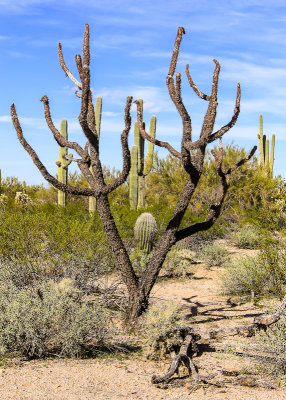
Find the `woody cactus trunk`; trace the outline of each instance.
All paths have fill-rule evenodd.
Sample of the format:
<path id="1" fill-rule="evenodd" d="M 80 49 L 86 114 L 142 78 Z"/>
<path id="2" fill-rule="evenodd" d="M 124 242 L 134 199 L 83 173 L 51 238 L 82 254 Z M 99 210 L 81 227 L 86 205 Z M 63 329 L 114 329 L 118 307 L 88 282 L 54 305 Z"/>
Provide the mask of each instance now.
<path id="1" fill-rule="evenodd" d="M 59 149 L 59 160 L 55 162 L 58 167 L 58 180 L 65 185 L 67 185 L 68 177 L 68 166 L 69 166 L 71 162 L 72 161 L 65 158 L 68 154 L 67 153 L 67 147 L 65 146 L 61 146 L 60 144 Z M 66 119 L 62 119 L 60 126 L 60 133 L 63 137 L 63 138 L 67 140 L 68 138 L 68 126 L 67 121 Z M 66 204 L 66 194 L 63 190 L 58 190 L 58 205 L 63 206 L 63 208 Z M 71 154 L 68 156 L 72 156 Z"/>
<path id="2" fill-rule="evenodd" d="M 187 175 L 184 186 L 164 231 L 151 252 L 149 261 L 145 270 L 140 276 L 136 275 L 125 246 L 114 221 L 109 204 L 108 195 L 126 181 L 129 175 L 131 167 L 131 158 L 128 143 L 128 137 L 131 127 L 131 118 L 130 111 L 133 100 L 131 96 L 127 97 L 125 109 L 125 126 L 121 135 L 121 141 L 123 157 L 123 165 L 121 173 L 111 182 L 105 182 L 102 166 L 99 155 L 99 144 L 97 132 L 90 80 L 90 63 L 89 26 L 86 25 L 84 34 L 83 57 L 76 55 L 76 64 L 79 76 L 79 80 L 73 75 L 66 65 L 63 56 L 61 43 L 59 46 L 59 56 L 60 64 L 65 73 L 78 88 L 77 95 L 81 102 L 79 121 L 83 133 L 87 140 L 85 146 L 80 146 L 77 142 L 73 142 L 62 136 L 54 124 L 51 115 L 49 100 L 47 96 L 42 96 L 46 121 L 55 139 L 60 146 L 70 148 L 79 155 L 73 158 L 90 186 L 86 188 L 76 187 L 62 182 L 51 175 L 41 161 L 36 153 L 24 137 L 14 103 L 11 107 L 12 121 L 20 142 L 31 157 L 33 161 L 46 180 L 52 185 L 63 192 L 75 195 L 92 196 L 97 199 L 97 211 L 116 260 L 121 278 L 127 289 L 128 295 L 128 307 L 125 321 L 128 326 L 132 325 L 141 314 L 147 309 L 149 302 L 149 297 L 168 252 L 175 243 L 196 233 L 210 228 L 219 217 L 224 199 L 228 189 L 232 172 L 249 160 L 255 152 L 255 146 L 248 156 L 226 170 L 223 166 L 223 149 L 220 138 L 236 123 L 240 109 L 240 87 L 238 83 L 236 99 L 233 116 L 229 122 L 217 131 L 213 131 L 214 127 L 218 102 L 217 97 L 220 63 L 214 59 L 215 67 L 213 75 L 211 93 L 207 95 L 199 90 L 192 79 L 187 64 L 186 71 L 187 78 L 191 87 L 200 98 L 208 102 L 208 106 L 199 137 L 194 141 L 192 137 L 191 118 L 185 107 L 181 93 L 181 73 L 175 74 L 181 41 L 185 32 L 183 26 L 178 29 L 166 82 L 170 97 L 181 118 L 183 127 L 182 131 L 180 151 L 176 149 L 168 143 L 154 138 L 144 130 L 142 118 L 142 108 L 139 101 L 135 101 L 137 108 L 137 121 L 140 135 L 154 145 L 165 148 L 174 156 L 180 160 Z M 210 207 L 208 215 L 199 222 L 184 228 L 180 228 L 183 217 L 201 177 L 207 145 L 219 139 L 219 151 L 214 154 L 216 168 L 219 179 L 215 201 Z"/>
<path id="3" fill-rule="evenodd" d="M 273 176 L 274 159 L 275 141 L 275 134 L 272 135 L 270 157 L 269 156 L 269 141 L 266 136 L 266 135 L 263 134 L 263 118 L 262 114 L 260 114 L 259 119 L 259 132 L 258 136 L 259 142 L 259 160 L 261 168 L 266 172 Z"/>
<path id="4" fill-rule="evenodd" d="M 145 179 L 152 169 L 153 161 L 154 147 L 154 143 L 148 141 L 148 145 L 147 154 L 144 162 L 144 145 L 145 141 L 143 136 L 139 132 L 138 122 L 136 121 L 134 125 L 134 144 L 131 149 L 131 166 L 129 186 L 129 192 L 130 208 L 133 209 L 145 208 Z M 149 134 L 154 140 L 156 133 L 156 117 L 152 115 L 150 122 Z M 143 100 L 139 98 L 139 102 L 143 113 Z M 145 124 L 143 121 L 143 127 L 145 130 Z"/>

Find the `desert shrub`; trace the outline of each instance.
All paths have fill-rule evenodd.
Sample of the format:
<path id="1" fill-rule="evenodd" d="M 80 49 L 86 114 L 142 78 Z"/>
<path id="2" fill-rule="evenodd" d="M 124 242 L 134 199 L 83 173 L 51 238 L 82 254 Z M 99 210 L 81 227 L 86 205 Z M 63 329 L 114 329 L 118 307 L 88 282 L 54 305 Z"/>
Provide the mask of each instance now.
<path id="1" fill-rule="evenodd" d="M 151 256 L 151 253 L 148 254 L 146 250 L 141 250 L 137 248 L 133 248 L 130 252 L 129 256 L 132 263 L 132 265 L 137 275 L 141 275 L 145 270 L 147 266 Z"/>
<path id="2" fill-rule="evenodd" d="M 223 246 L 217 243 L 212 243 L 214 244 L 207 245 L 201 248 L 201 249 L 198 254 L 199 257 L 202 258 L 208 267 L 215 266 L 220 266 L 227 262 L 229 258 L 229 251 Z"/>
<path id="3" fill-rule="evenodd" d="M 15 203 L 20 207 L 25 210 L 27 210 L 32 204 L 33 203 L 32 200 L 29 195 L 23 192 L 16 192 L 15 199 Z"/>
<path id="4" fill-rule="evenodd" d="M 169 252 L 163 264 L 160 274 L 164 276 L 173 277 L 184 277 L 187 275 L 190 264 L 194 263 L 194 252 L 191 251 L 185 248 L 181 248 L 175 244 Z"/>
<path id="5" fill-rule="evenodd" d="M 254 249 L 259 247 L 260 243 L 260 236 L 258 230 L 254 226 L 248 225 L 246 225 L 242 227 L 237 231 L 232 232 L 232 241 L 237 247 L 245 249 Z"/>
<path id="6" fill-rule="evenodd" d="M 172 302 L 159 305 L 152 305 L 145 314 L 141 322 L 141 327 L 144 339 L 145 339 L 144 345 L 147 353 L 148 358 L 155 359 L 165 357 L 173 351 L 177 351 L 184 341 L 186 323 L 183 319 L 180 309 L 179 304 Z"/>
<path id="7" fill-rule="evenodd" d="M 12 285 L 1 289 L 0 294 L 0 352 L 3 356 L 7 353 L 19 353 L 29 358 L 35 358 L 50 355 L 70 357 L 79 357 L 88 352 L 108 345 L 110 321 L 108 313 L 103 307 L 94 302 L 90 303 L 83 301 L 83 293 L 74 287 L 71 281 L 64 281 L 59 284 L 52 282 L 40 285 L 32 290 L 20 289 Z"/>
<path id="8" fill-rule="evenodd" d="M 0 228 L 0 282 L 12 280 L 14 285 L 21 287 L 35 281 L 50 279 L 60 279 L 67 277 L 75 279 L 79 286 L 88 289 L 97 275 L 112 270 L 114 266 L 114 259 L 96 214 L 93 218 L 89 217 L 88 213 L 81 204 L 72 204 L 65 208 L 59 207 L 52 204 L 36 205 L 27 211 L 11 206 L 0 210 L 0 217 L 1 221 Z"/>
<path id="9" fill-rule="evenodd" d="M 271 241 L 269 242 L 265 242 L 257 256 L 253 257 L 246 256 L 237 258 L 227 267 L 227 271 L 223 279 L 223 292 L 226 294 L 235 294 L 239 295 L 252 293 L 258 296 L 263 296 L 269 294 L 275 295 L 280 297 L 284 296 L 286 280 L 286 253 L 284 248 L 280 248 L 278 243 Z"/>
<path id="10" fill-rule="evenodd" d="M 267 333 L 260 331 L 257 336 L 258 342 L 257 352 L 269 355 L 270 357 L 266 359 L 266 366 L 267 372 L 278 377 L 283 381 L 285 386 L 286 364 L 286 319 L 285 315 L 282 315 L 279 321 L 272 325 L 267 329 Z M 276 311 L 270 307 L 268 312 L 272 314 Z"/>

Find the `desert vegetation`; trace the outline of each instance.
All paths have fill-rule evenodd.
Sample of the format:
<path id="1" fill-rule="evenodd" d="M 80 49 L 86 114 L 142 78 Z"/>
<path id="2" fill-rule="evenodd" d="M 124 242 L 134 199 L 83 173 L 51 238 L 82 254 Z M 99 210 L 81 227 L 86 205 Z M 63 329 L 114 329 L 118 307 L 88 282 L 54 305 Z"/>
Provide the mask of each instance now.
<path id="1" fill-rule="evenodd" d="M 209 102 L 200 136 L 196 141 L 192 139 L 191 118 L 184 105 L 181 93 L 181 73 L 175 74 L 184 27 L 178 28 L 166 82 L 170 96 L 182 120 L 183 128 L 180 151 L 173 148 L 169 143 L 156 139 L 156 117 L 152 117 L 149 134 L 145 130 L 142 99 L 136 99 L 137 115 L 134 146 L 129 150 L 128 137 L 132 124 L 130 111 L 133 98 L 127 96 L 124 114 L 125 127 L 121 135 L 123 167 L 120 172 L 102 165 L 99 152 L 102 100 L 99 96 L 93 105 L 90 77 L 89 28 L 86 24 L 83 45 L 83 56 L 75 56 L 79 80 L 71 73 L 64 60 L 61 43 L 59 47 L 60 64 L 66 75 L 77 85 L 80 102 L 79 122 L 87 141 L 84 147 L 68 139 L 67 122 L 63 120 L 59 131 L 53 123 L 48 96 L 42 97 L 46 121 L 59 147 L 58 174 L 56 178 L 50 174 L 24 136 L 14 103 L 11 107 L 12 120 L 19 140 L 50 186 L 29 186 L 14 177 L 0 177 L 0 284 L 1 288 L 0 327 L 0 356 L 5 357 L 20 356 L 28 358 L 96 356 L 99 352 L 132 353 L 130 342 L 137 342 L 134 348 L 151 359 L 173 359 L 169 371 L 163 376 L 153 376 L 152 382 L 158 384 L 169 382 L 182 363 L 197 383 L 203 381 L 193 361 L 193 356 L 199 353 L 199 340 L 210 340 L 229 335 L 256 336 L 258 349 L 280 355 L 279 360 L 271 363 L 278 375 L 285 375 L 285 368 L 277 372 L 286 355 L 281 338 L 285 337 L 285 323 L 283 315 L 285 304 L 286 264 L 285 243 L 286 187 L 282 176 L 273 176 L 275 136 L 270 150 L 266 138 L 262 138 L 262 117 L 260 118 L 259 155 L 255 156 L 256 146 L 249 152 L 235 145 L 223 145 L 222 138 L 236 123 L 240 110 L 240 87 L 238 83 L 233 116 L 225 126 L 214 132 L 220 65 L 216 59 L 210 95 L 202 93 L 193 81 L 187 64 L 186 75 L 190 86 L 199 98 Z M 197 326 L 196 321 L 176 302 L 156 303 L 151 293 L 159 282 L 189 282 L 200 264 L 207 272 L 218 267 L 224 271 L 216 289 L 228 300 L 234 298 L 257 306 L 263 301 L 263 310 L 245 325 L 211 329 Z M 233 256 L 233 248 L 254 251 L 253 255 Z M 155 146 L 169 150 L 168 157 L 160 158 Z M 68 173 L 68 167 L 74 161 L 80 172 Z M 274 326 L 266 340 L 259 331 L 270 331 L 269 326 Z M 207 146 L 216 141 L 217 145 L 210 151 Z M 147 140 L 148 150 L 145 159 L 144 144 Z M 68 150 L 74 151 L 77 155 L 68 154 Z M 196 287 L 200 295 L 200 281 Z M 272 305 L 268 310 L 268 300 Z"/>

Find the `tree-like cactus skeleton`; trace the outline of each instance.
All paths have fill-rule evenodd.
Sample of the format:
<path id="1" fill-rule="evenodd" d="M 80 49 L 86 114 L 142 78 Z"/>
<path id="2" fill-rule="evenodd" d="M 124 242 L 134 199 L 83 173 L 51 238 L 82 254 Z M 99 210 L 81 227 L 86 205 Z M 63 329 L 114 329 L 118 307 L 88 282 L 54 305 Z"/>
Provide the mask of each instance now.
<path id="1" fill-rule="evenodd" d="M 63 182 L 50 174 L 34 150 L 24 137 L 14 103 L 11 107 L 12 120 L 19 140 L 47 181 L 61 191 L 75 195 L 91 196 L 97 199 L 97 211 L 113 253 L 123 282 L 126 286 L 128 293 L 128 306 L 125 323 L 130 326 L 148 307 L 150 294 L 169 251 L 175 243 L 198 232 L 207 230 L 215 223 L 221 212 L 223 202 L 230 184 L 230 177 L 233 172 L 251 158 L 255 152 L 256 146 L 246 157 L 227 169 L 223 167 L 223 149 L 220 138 L 236 123 L 240 110 L 240 85 L 237 86 L 237 93 L 233 116 L 229 122 L 216 131 L 214 129 L 218 102 L 217 97 L 220 66 L 218 61 L 214 59 L 215 67 L 212 80 L 210 95 L 200 91 L 191 78 L 188 65 L 185 70 L 190 86 L 199 97 L 208 103 L 207 109 L 199 138 L 193 141 L 191 118 L 186 108 L 182 97 L 181 84 L 181 74 L 176 72 L 177 62 L 182 38 L 185 32 L 183 27 L 178 28 L 166 82 L 171 99 L 180 116 L 182 123 L 181 145 L 179 150 L 175 149 L 170 143 L 158 140 L 145 131 L 142 116 L 142 108 L 140 101 L 136 101 L 138 129 L 141 136 L 152 144 L 167 149 L 171 154 L 179 159 L 186 173 L 186 179 L 181 193 L 163 232 L 153 249 L 145 269 L 140 276 L 136 274 L 125 245 L 115 223 L 111 210 L 109 200 L 109 194 L 125 182 L 136 162 L 131 168 L 131 157 L 128 142 L 128 137 L 131 127 L 131 116 L 130 111 L 133 100 L 132 96 L 127 97 L 124 115 L 125 125 L 121 135 L 123 162 L 122 170 L 112 182 L 106 182 L 99 153 L 99 145 L 90 79 L 90 63 L 89 26 L 86 25 L 84 36 L 83 51 L 83 57 L 79 54 L 75 57 L 79 80 L 73 75 L 66 65 L 63 57 L 61 44 L 59 44 L 59 54 L 60 64 L 65 73 L 78 88 L 77 95 L 81 102 L 80 111 L 78 119 L 87 141 L 83 147 L 78 143 L 70 141 L 61 135 L 54 125 L 51 115 L 49 101 L 47 96 L 42 97 L 46 121 L 57 143 L 62 147 L 66 147 L 75 151 L 79 157 L 73 159 L 89 184 L 89 188 L 75 187 Z M 215 160 L 215 164 L 219 179 L 215 201 L 210 207 L 206 217 L 200 221 L 185 227 L 181 227 L 182 220 L 198 185 L 202 174 L 207 145 L 219 139 L 219 151 L 213 153 Z M 142 153 L 137 149 L 137 170 L 144 174 L 144 169 L 138 159 Z"/>
<path id="2" fill-rule="evenodd" d="M 134 125 L 134 144 L 131 149 L 131 166 L 129 188 L 129 193 L 130 205 L 131 209 L 137 209 L 145 207 L 145 178 L 150 172 L 152 168 L 153 162 L 154 147 L 154 143 L 149 142 L 145 162 L 144 159 L 144 143 L 145 141 L 139 131 L 137 120 Z M 156 131 L 156 117 L 152 115 L 150 122 L 149 132 L 150 137 L 155 139 Z M 139 98 L 139 102 L 143 113 L 143 100 Z M 145 129 L 145 124 L 143 121 L 143 129 Z"/>

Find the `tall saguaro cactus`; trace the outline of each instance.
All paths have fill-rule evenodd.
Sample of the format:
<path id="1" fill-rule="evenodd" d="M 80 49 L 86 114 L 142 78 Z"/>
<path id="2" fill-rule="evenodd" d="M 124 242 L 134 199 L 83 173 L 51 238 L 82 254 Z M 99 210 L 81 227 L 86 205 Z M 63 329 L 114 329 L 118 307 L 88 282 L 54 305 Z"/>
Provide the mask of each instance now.
<path id="1" fill-rule="evenodd" d="M 58 167 L 58 180 L 62 183 L 66 185 L 67 185 L 68 175 L 68 166 L 71 162 L 71 160 L 67 160 L 63 157 L 67 155 L 67 147 L 63 146 L 59 146 L 59 160 L 55 162 Z M 66 141 L 68 138 L 68 132 L 67 128 L 68 126 L 67 121 L 68 120 L 65 119 L 61 120 L 60 129 L 60 133 L 65 139 Z M 65 193 L 60 190 L 58 190 L 58 205 L 63 206 L 67 205 L 66 204 L 66 193 Z M 70 157 L 73 154 L 69 154 Z"/>
<path id="2" fill-rule="evenodd" d="M 144 139 L 140 134 L 137 120 L 134 125 L 134 144 L 131 149 L 131 159 L 130 182 L 129 196 L 130 202 L 130 206 L 132 209 L 145 208 L 145 178 L 150 172 L 152 168 L 153 160 L 154 148 L 154 144 L 148 141 L 148 146 L 146 158 L 144 161 Z M 150 122 L 149 132 L 150 137 L 155 139 L 156 131 L 156 117 L 152 115 Z M 143 114 L 143 100 L 139 99 L 140 106 Z M 143 129 L 145 129 L 145 123 L 143 123 Z"/>
<path id="3" fill-rule="evenodd" d="M 263 118 L 262 114 L 260 114 L 259 119 L 259 132 L 258 136 L 259 142 L 259 159 L 260 165 L 263 169 L 271 174 L 272 177 L 273 173 L 274 159 L 275 141 L 275 134 L 272 135 L 270 157 L 269 156 L 269 141 L 266 136 L 266 135 L 263 134 Z"/>
<path id="4" fill-rule="evenodd" d="M 95 122 L 97 135 L 99 141 L 100 135 L 101 124 L 102 108 L 102 97 L 98 96 L 96 99 L 95 106 Z M 95 197 L 91 196 L 89 198 L 89 214 L 92 215 L 96 209 L 96 201 Z M 92 173 L 92 167 L 91 165 L 90 170 Z"/>

